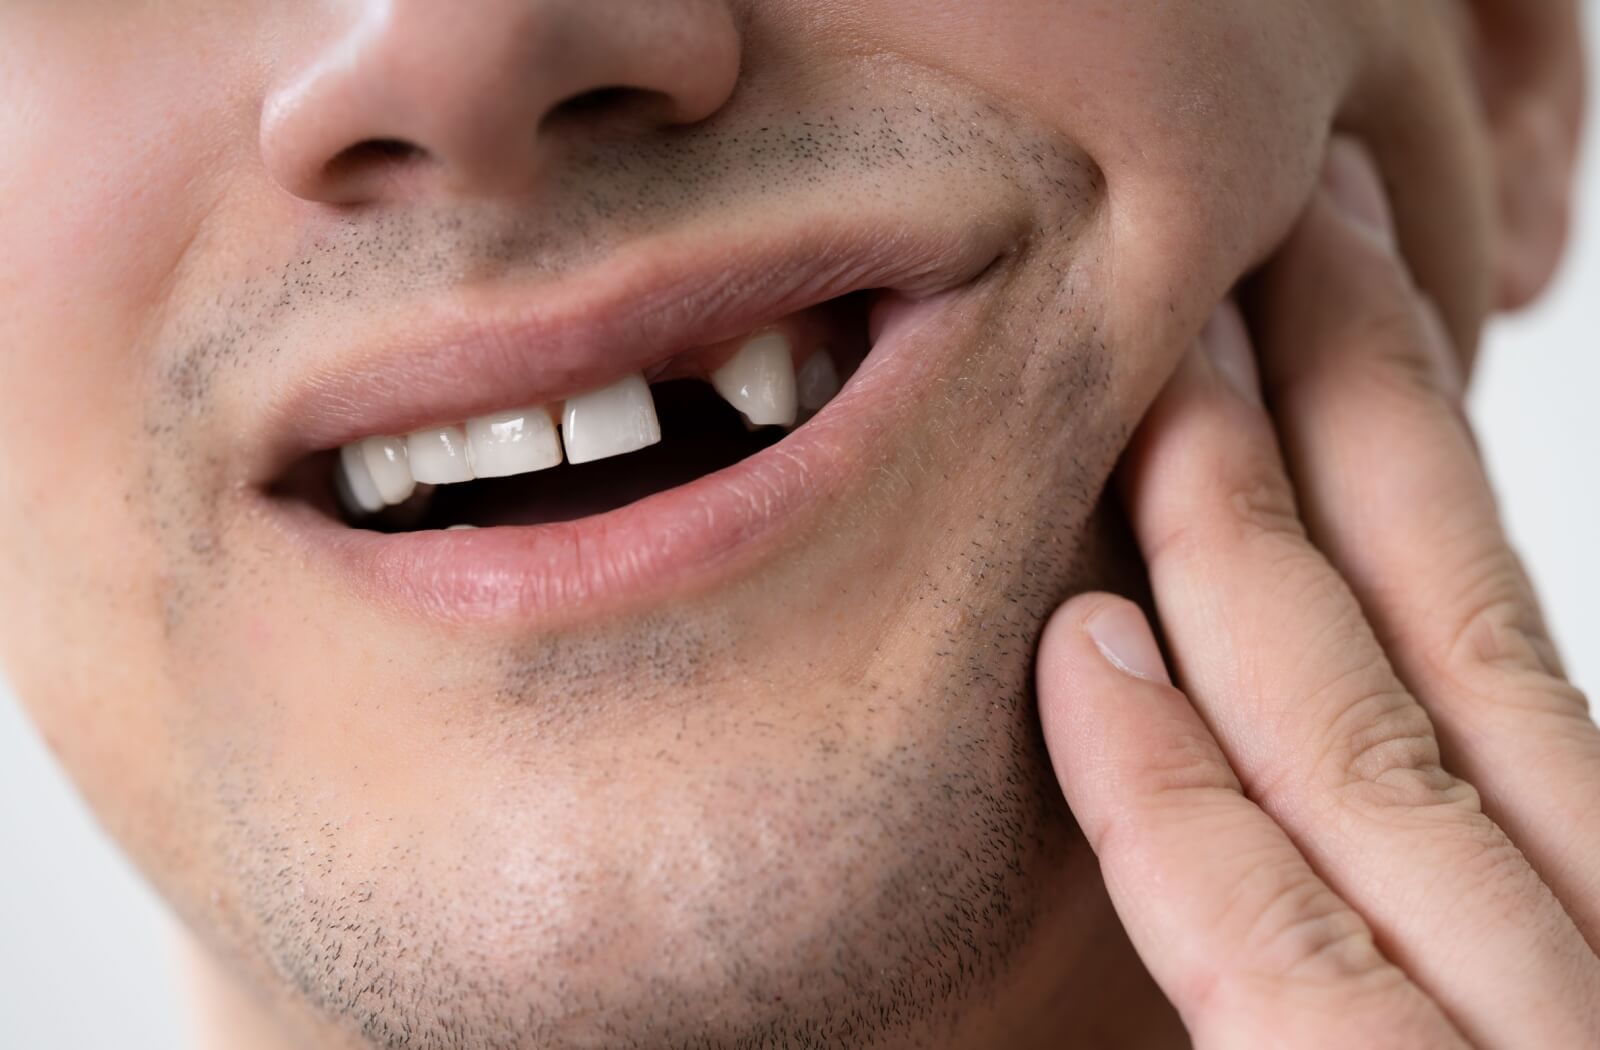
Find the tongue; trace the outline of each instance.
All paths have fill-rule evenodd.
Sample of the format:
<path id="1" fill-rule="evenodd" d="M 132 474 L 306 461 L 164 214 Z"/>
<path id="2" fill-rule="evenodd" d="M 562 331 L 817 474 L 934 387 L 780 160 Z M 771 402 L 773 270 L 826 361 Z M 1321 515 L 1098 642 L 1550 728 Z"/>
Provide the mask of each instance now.
<path id="1" fill-rule="evenodd" d="M 568 465 L 510 478 L 482 480 L 437 488 L 424 527 L 440 528 L 462 523 L 482 526 L 539 524 L 569 520 L 610 511 L 666 489 L 681 485 L 733 464 L 778 441 L 784 432 L 776 427 L 748 433 L 735 411 L 703 382 L 690 380 L 667 383 L 653 388 L 663 441 L 644 450 L 577 466 Z"/>

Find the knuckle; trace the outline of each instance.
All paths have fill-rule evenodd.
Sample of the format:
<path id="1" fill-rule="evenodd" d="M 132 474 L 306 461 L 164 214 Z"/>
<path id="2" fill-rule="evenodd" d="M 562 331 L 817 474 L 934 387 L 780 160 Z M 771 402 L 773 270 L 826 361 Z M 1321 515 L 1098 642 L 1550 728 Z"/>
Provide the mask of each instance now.
<path id="1" fill-rule="evenodd" d="M 1350 1016 L 1351 1012 L 1372 1016 L 1388 1013 L 1408 986 L 1404 975 L 1382 955 L 1366 922 L 1301 863 L 1289 862 L 1263 866 L 1241 884 L 1228 903 L 1237 916 L 1223 915 L 1223 921 L 1239 921 L 1245 925 L 1239 948 L 1225 968 L 1206 968 L 1181 988 L 1179 1001 L 1187 1014 L 1233 1019 L 1258 1013 L 1269 1004 L 1295 1004 L 1294 1010 Z"/>
<path id="2" fill-rule="evenodd" d="M 1358 370 L 1358 374 L 1370 377 L 1375 395 L 1400 397 L 1408 404 L 1436 400 L 1439 393 L 1438 371 L 1424 348 L 1425 332 L 1415 300 L 1408 294 L 1385 298 L 1382 304 L 1353 321 L 1350 338 L 1363 348 L 1363 352 L 1375 367 Z"/>
<path id="3" fill-rule="evenodd" d="M 1268 710 L 1276 709 L 1287 741 L 1249 771 L 1249 793 L 1274 809 L 1308 795 L 1321 796 L 1331 783 L 1335 788 L 1361 776 L 1376 762 L 1408 761 L 1410 755 L 1395 753 L 1412 745 L 1419 727 L 1405 723 L 1411 719 L 1386 662 L 1377 657 L 1346 665 L 1338 654 L 1339 667 L 1308 670 L 1303 677 L 1321 683 L 1285 700 L 1268 703 Z M 1316 647 L 1319 652 L 1341 654 L 1371 647 L 1347 625 L 1329 626 Z M 1316 603 L 1325 598 L 1325 588 L 1299 588 L 1289 595 L 1290 577 L 1280 576 L 1280 592 L 1298 607 L 1316 611 Z"/>
<path id="4" fill-rule="evenodd" d="M 1265 454 L 1256 453 L 1244 457 L 1226 470 L 1219 508 L 1223 523 L 1233 535 L 1245 540 L 1264 538 L 1301 540 L 1305 535 L 1292 490 L 1278 463 Z"/>
<path id="5" fill-rule="evenodd" d="M 1407 765 L 1403 762 L 1392 765 L 1370 778 L 1351 779 L 1339 792 L 1339 800 L 1346 810 L 1386 825 L 1402 825 L 1419 828 L 1445 823 L 1452 827 L 1473 826 L 1484 819 L 1481 797 L 1475 788 L 1434 761 L 1430 764 Z M 1420 741 L 1415 751 L 1423 750 Z"/>
<path id="6" fill-rule="evenodd" d="M 1081 825 L 1095 854 L 1101 856 L 1147 840 L 1178 815 L 1190 823 L 1209 822 L 1230 811 L 1229 802 L 1236 802 L 1240 793 L 1239 783 L 1215 741 L 1203 733 L 1182 733 L 1165 736 L 1159 746 L 1143 749 L 1136 763 L 1114 775 L 1111 795 L 1119 801 L 1104 819 L 1086 821 Z"/>
<path id="7" fill-rule="evenodd" d="M 1378 660 L 1353 670 L 1323 690 L 1336 697 L 1326 724 L 1326 742 L 1314 766 L 1319 783 L 1332 783 L 1331 798 L 1341 809 L 1388 822 L 1420 813 L 1442 814 L 1451 819 L 1482 817 L 1481 800 L 1475 788 L 1443 768 L 1437 736 L 1427 711 L 1401 687 L 1385 661 Z"/>
<path id="8" fill-rule="evenodd" d="M 1317 784 L 1373 781 L 1392 769 L 1437 764 L 1438 748 L 1427 713 L 1407 694 L 1372 639 L 1360 635 L 1360 624 L 1329 628 L 1318 649 L 1335 654 L 1366 651 L 1371 654 L 1350 662 L 1343 661 L 1331 670 L 1311 671 L 1320 683 L 1305 691 L 1297 702 L 1297 717 L 1307 723 L 1309 738 L 1306 757 L 1294 756 L 1293 768 L 1304 769 Z M 1314 600 L 1315 594 L 1305 596 L 1306 601 Z"/>
<path id="9" fill-rule="evenodd" d="M 1497 573 L 1495 578 L 1483 589 L 1489 596 L 1469 603 L 1465 611 L 1455 618 L 1455 625 L 1447 642 L 1446 659 L 1453 665 L 1468 667 L 1493 666 L 1554 672 L 1542 620 L 1514 580 Z"/>
<path id="10" fill-rule="evenodd" d="M 1186 471 L 1188 490 L 1168 505 L 1184 510 L 1168 517 L 1148 538 L 1146 555 L 1152 561 L 1174 558 L 1185 560 L 1214 557 L 1219 544 L 1231 546 L 1248 545 L 1264 539 L 1281 542 L 1287 539 L 1303 546 L 1305 534 L 1292 489 L 1276 453 L 1270 433 L 1241 447 L 1229 442 L 1229 447 L 1190 451 Z"/>
<path id="11" fill-rule="evenodd" d="M 1366 923 L 1325 885 L 1309 875 L 1285 884 L 1263 908 L 1247 939 L 1253 967 L 1295 983 L 1327 983 L 1357 978 L 1384 965 Z"/>
<path id="12" fill-rule="evenodd" d="M 1595 729 L 1588 695 L 1569 681 L 1520 561 L 1508 550 L 1505 557 L 1490 557 L 1480 572 L 1461 574 L 1471 581 L 1453 605 L 1459 610 L 1448 618 L 1443 633 L 1422 641 L 1423 694 L 1430 703 L 1449 703 L 1455 710 L 1490 718 L 1489 725 L 1531 717 L 1544 724 L 1587 733 Z"/>
<path id="13" fill-rule="evenodd" d="M 1168 737 L 1161 747 L 1151 749 L 1145 756 L 1139 773 L 1143 795 L 1157 801 L 1196 792 L 1208 792 L 1216 790 L 1237 790 L 1237 781 L 1216 743 L 1199 733 Z"/>
<path id="14" fill-rule="evenodd" d="M 1331 737 L 1329 756 L 1340 779 L 1351 785 L 1400 783 L 1410 774 L 1438 767 L 1440 759 L 1438 744 L 1429 715 L 1385 673 L 1366 672 L 1363 677 L 1370 686 L 1355 692 L 1337 711 L 1330 725 Z"/>
<path id="15" fill-rule="evenodd" d="M 1333 738 L 1339 742 L 1327 755 L 1335 786 L 1322 803 L 1349 829 L 1380 827 L 1409 837 L 1450 858 L 1449 871 L 1474 873 L 1478 886 L 1517 877 L 1527 865 L 1520 851 L 1484 810 L 1482 798 L 1475 786 L 1442 766 L 1437 738 L 1427 712 L 1404 691 L 1396 688 L 1378 688 L 1358 694 L 1342 711 Z"/>
<path id="16" fill-rule="evenodd" d="M 1382 816 L 1427 811 L 1452 811 L 1464 814 L 1481 814 L 1481 801 L 1475 789 L 1443 768 L 1435 730 L 1425 710 L 1399 688 L 1384 688 L 1371 692 L 1347 708 L 1343 717 L 1346 728 L 1335 733 L 1342 743 L 1338 750 L 1339 796 L 1343 804 L 1369 815 Z"/>

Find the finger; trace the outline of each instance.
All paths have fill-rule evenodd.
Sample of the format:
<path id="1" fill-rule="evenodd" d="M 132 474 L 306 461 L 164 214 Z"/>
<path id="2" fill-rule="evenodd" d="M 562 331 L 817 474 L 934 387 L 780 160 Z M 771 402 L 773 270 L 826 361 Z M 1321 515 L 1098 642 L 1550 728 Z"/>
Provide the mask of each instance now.
<path id="1" fill-rule="evenodd" d="M 1096 853 L 1112 900 L 1139 954 L 1184 1021 L 1197 1046 L 1402 1047 L 1466 1046 L 1437 1007 L 1378 950 L 1366 922 L 1328 888 L 1278 826 L 1246 797 L 1212 736 L 1183 695 L 1170 685 L 1153 638 L 1136 605 L 1105 594 L 1076 597 L 1054 615 L 1041 644 L 1037 678 L 1041 717 L 1051 758 L 1069 803 Z"/>
<path id="2" fill-rule="evenodd" d="M 1600 824 L 1593 807 L 1600 794 L 1600 737 L 1581 694 L 1564 680 L 1531 588 L 1499 522 L 1495 502 L 1460 409 L 1461 380 L 1447 336 L 1415 295 L 1393 243 L 1380 182 L 1357 147 L 1337 146 L 1329 163 L 1345 208 L 1326 201 L 1315 206 L 1258 287 L 1263 374 L 1308 530 L 1353 589 L 1400 676 L 1431 713 L 1448 765 L 1480 790 L 1486 812 L 1515 840 L 1594 945 L 1600 945 Z"/>
<path id="3" fill-rule="evenodd" d="M 1443 770 L 1428 716 L 1397 679 L 1349 590 L 1304 534 L 1270 423 L 1250 383 L 1251 351 L 1238 311 L 1223 312 L 1202 341 L 1210 356 L 1191 354 L 1146 419 L 1127 460 L 1126 497 L 1181 683 L 1214 732 L 1249 797 L 1278 822 L 1332 888 L 1370 922 L 1384 951 L 1442 1006 L 1469 1041 L 1486 1046 L 1600 1044 L 1600 1024 L 1591 990 L 1600 985 L 1600 967 L 1571 920 L 1504 833 L 1482 813 L 1474 789 Z"/>

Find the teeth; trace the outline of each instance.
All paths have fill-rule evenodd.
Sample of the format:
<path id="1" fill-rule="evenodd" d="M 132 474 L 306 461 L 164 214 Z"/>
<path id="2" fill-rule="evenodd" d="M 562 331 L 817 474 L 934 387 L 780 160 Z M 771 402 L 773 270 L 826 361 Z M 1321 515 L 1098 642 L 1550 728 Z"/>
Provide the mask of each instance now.
<path id="1" fill-rule="evenodd" d="M 746 342 L 732 358 L 711 375 L 713 388 L 755 425 L 794 425 L 797 413 L 796 380 L 789 341 L 781 332 L 767 332 Z"/>
<path id="2" fill-rule="evenodd" d="M 660 442 L 661 432 L 650 387 L 640 372 L 608 386 L 566 399 L 557 431 L 553 405 L 510 410 L 472 418 L 463 424 L 416 431 L 404 437 L 374 436 L 341 447 L 336 479 L 339 497 L 352 516 L 374 515 L 392 506 L 401 514 L 431 491 L 431 486 L 522 474 L 555 467 L 563 461 L 580 464 L 633 452 Z M 809 413 L 820 408 L 837 393 L 840 383 L 834 362 L 826 350 L 813 353 L 796 375 L 789 338 L 780 331 L 767 331 L 750 339 L 710 377 L 714 389 L 741 413 L 749 427 L 794 424 L 801 406 Z"/>
<path id="3" fill-rule="evenodd" d="M 652 395 L 642 374 L 635 373 L 609 386 L 567 399 L 563 415 L 562 435 L 568 463 L 579 464 L 631 452 L 660 442 L 661 436 Z"/>
<path id="4" fill-rule="evenodd" d="M 383 509 L 384 502 L 366 464 L 359 443 L 344 446 L 340 451 L 340 469 L 337 475 L 339 495 L 351 513 L 373 514 Z"/>
<path id="5" fill-rule="evenodd" d="M 472 480 L 474 476 L 469 456 L 466 434 L 459 426 L 447 426 L 412 433 L 405 439 L 411 473 L 417 482 L 433 484 L 446 484 Z"/>
<path id="6" fill-rule="evenodd" d="M 361 457 L 374 483 L 377 493 L 385 504 L 396 505 L 408 499 L 416 488 L 416 482 L 410 470 L 405 442 L 398 438 L 379 436 L 365 439 L 360 443 Z"/>
<path id="7" fill-rule="evenodd" d="M 801 367 L 796 377 L 799 406 L 809 412 L 818 411 L 839 392 L 840 386 L 837 370 L 831 355 L 825 350 L 819 350 L 811 355 Z"/>
<path id="8" fill-rule="evenodd" d="M 492 414 L 468 420 L 465 429 L 472 470 L 477 478 L 504 477 L 546 469 L 561 464 L 563 456 L 562 444 L 549 414 L 544 408 L 538 407 Z"/>

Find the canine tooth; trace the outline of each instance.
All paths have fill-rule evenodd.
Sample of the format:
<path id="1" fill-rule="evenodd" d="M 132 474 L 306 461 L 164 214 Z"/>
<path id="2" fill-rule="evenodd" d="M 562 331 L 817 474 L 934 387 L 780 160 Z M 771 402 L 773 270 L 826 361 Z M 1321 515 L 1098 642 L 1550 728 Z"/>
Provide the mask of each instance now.
<path id="1" fill-rule="evenodd" d="M 798 371 L 796 381 L 799 406 L 809 412 L 815 412 L 821 408 L 838 393 L 840 386 L 837 370 L 831 355 L 825 350 L 819 350 L 811 355 Z"/>
<path id="2" fill-rule="evenodd" d="M 446 484 L 472 480 L 474 476 L 470 461 L 466 436 L 462 429 L 454 425 L 413 432 L 406 439 L 409 467 L 417 483 Z"/>
<path id="3" fill-rule="evenodd" d="M 796 377 L 788 338 L 780 332 L 766 332 L 748 341 L 724 364 L 712 373 L 711 382 L 716 391 L 737 409 L 752 423 L 759 425 L 793 425 L 797 414 Z"/>
<path id="4" fill-rule="evenodd" d="M 383 509 L 385 505 L 362 455 L 360 443 L 352 443 L 342 447 L 340 451 L 340 465 L 337 477 L 339 495 L 350 513 L 373 514 Z"/>
<path id="5" fill-rule="evenodd" d="M 661 435 L 652 395 L 648 385 L 641 374 L 635 373 L 609 386 L 567 399 L 563 413 L 562 438 L 569 463 L 579 464 L 635 451 L 659 442 Z"/>
<path id="6" fill-rule="evenodd" d="M 447 526 L 445 531 L 451 531 L 474 530 L 479 526 L 463 523 Z"/>
<path id="7" fill-rule="evenodd" d="M 554 467 L 562 462 L 563 454 L 561 442 L 549 413 L 542 406 L 492 414 L 468 420 L 465 429 L 474 475 L 479 478 L 510 476 Z"/>
<path id="8" fill-rule="evenodd" d="M 410 497 L 416 486 L 408 462 L 406 443 L 403 439 L 383 436 L 365 438 L 360 444 L 362 459 L 374 483 L 380 498 L 388 505 L 400 504 Z"/>

